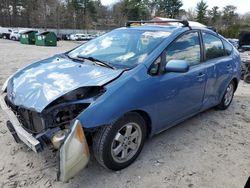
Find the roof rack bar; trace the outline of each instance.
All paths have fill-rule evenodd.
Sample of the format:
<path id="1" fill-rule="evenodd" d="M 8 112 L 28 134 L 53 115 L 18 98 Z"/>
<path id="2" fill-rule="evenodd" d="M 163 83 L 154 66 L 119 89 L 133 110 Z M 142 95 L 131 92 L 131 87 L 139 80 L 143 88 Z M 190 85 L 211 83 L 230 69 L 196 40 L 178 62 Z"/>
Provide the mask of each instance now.
<path id="1" fill-rule="evenodd" d="M 153 23 L 180 23 L 184 25 L 182 26 L 189 27 L 189 22 L 186 20 L 168 20 L 168 21 L 166 20 L 162 21 L 164 20 L 151 21 L 153 20 L 149 21 L 145 21 L 141 20 L 142 21 L 127 21 L 126 26 L 129 27 L 133 24 L 138 24 Z"/>

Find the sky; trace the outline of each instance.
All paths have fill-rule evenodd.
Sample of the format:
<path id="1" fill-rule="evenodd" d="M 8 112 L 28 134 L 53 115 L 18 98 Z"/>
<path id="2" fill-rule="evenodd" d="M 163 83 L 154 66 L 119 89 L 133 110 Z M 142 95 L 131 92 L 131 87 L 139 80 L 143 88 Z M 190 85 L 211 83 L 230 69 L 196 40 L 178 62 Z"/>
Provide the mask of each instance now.
<path id="1" fill-rule="evenodd" d="M 249 12 L 250 12 L 250 4 L 249 0 L 205 0 L 209 6 L 209 8 L 214 7 L 212 6 L 217 6 L 221 8 L 227 5 L 233 5 L 237 7 L 237 12 L 241 14 L 243 14 Z M 182 0 L 183 4 L 183 6 L 182 8 L 187 10 L 190 8 L 195 8 L 197 3 L 198 2 L 201 0 Z M 102 4 L 105 5 L 110 5 L 114 3 L 120 1 L 118 0 L 101 0 Z"/>
<path id="2" fill-rule="evenodd" d="M 241 14 L 243 14 L 249 12 L 250 12 L 250 6 L 249 0 L 204 0 L 206 1 L 210 9 L 211 8 L 214 6 L 218 6 L 221 9 L 227 5 L 233 5 L 237 7 L 237 12 Z M 182 0 L 183 4 L 183 7 L 181 8 L 188 10 L 190 8 L 194 8 L 196 5 L 200 0 Z"/>

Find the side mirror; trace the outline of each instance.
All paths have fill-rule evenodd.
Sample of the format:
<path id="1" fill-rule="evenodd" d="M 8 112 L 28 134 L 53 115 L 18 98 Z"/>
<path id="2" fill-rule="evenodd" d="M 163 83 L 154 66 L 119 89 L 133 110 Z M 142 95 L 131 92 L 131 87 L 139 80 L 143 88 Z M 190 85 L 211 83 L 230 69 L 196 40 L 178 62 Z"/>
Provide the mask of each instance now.
<path id="1" fill-rule="evenodd" d="M 168 62 L 167 63 L 165 67 L 165 71 L 167 72 L 171 72 L 182 73 L 188 72 L 189 68 L 189 66 L 186 60 L 171 60 Z"/>

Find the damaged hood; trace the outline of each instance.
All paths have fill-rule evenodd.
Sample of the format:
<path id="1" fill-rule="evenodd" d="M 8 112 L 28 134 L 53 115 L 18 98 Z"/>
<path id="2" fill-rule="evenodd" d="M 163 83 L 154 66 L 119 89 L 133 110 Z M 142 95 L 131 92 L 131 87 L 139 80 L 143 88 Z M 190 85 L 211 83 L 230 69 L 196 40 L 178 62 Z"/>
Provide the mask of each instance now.
<path id="1" fill-rule="evenodd" d="M 54 100 L 71 91 L 78 88 L 88 86 L 99 86 L 103 85 L 112 80 L 118 77 L 122 72 L 122 70 L 115 70 L 104 67 L 86 62 L 81 63 L 73 61 L 65 57 L 54 56 L 54 57 L 34 63 L 15 73 L 11 78 L 8 83 L 7 88 L 7 95 L 9 100 L 14 104 L 22 107 L 40 112 L 48 105 Z"/>

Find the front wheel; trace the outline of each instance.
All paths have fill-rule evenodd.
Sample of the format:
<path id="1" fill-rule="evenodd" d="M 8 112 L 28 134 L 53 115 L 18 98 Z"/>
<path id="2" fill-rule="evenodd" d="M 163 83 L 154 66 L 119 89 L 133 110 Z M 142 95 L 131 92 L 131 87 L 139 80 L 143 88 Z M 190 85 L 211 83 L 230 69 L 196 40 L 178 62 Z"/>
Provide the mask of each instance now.
<path id="1" fill-rule="evenodd" d="M 231 81 L 229 85 L 227 87 L 222 99 L 220 103 L 217 107 L 218 109 L 223 110 L 227 109 L 230 105 L 232 101 L 234 94 L 235 89 L 235 85 L 233 81 Z"/>
<path id="2" fill-rule="evenodd" d="M 128 166 L 137 158 L 143 147 L 146 136 L 146 125 L 144 120 L 138 113 L 132 112 L 125 115 L 116 122 L 114 124 L 106 126 L 100 129 L 96 134 L 94 138 L 93 145 L 93 150 L 95 157 L 100 164 L 105 167 L 112 170 L 120 170 Z"/>

